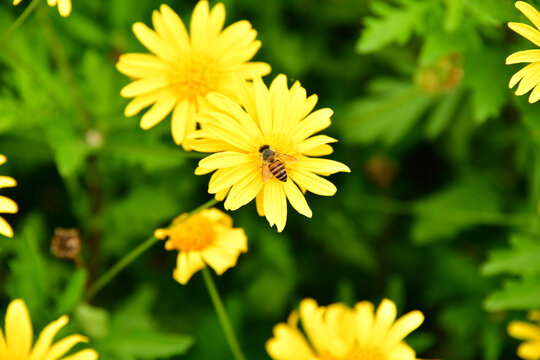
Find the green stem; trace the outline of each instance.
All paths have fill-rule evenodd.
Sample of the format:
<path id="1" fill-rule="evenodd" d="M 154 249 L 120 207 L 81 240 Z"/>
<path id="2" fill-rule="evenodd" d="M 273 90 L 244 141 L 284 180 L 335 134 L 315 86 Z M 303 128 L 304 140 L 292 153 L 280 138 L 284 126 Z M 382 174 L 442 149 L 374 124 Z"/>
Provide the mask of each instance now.
<path id="1" fill-rule="evenodd" d="M 207 288 L 215 309 L 224 333 L 232 353 L 236 360 L 244 360 L 246 359 L 243 353 L 236 337 L 232 326 L 227 314 L 224 306 L 211 275 L 207 267 L 205 267 L 201 270 Z"/>
<path id="2" fill-rule="evenodd" d="M 33 0 L 26 8 L 16 20 L 4 33 L 0 38 L 0 44 L 2 44 L 16 31 L 29 16 L 32 12 L 39 4 L 40 0 Z"/>
<path id="3" fill-rule="evenodd" d="M 119 273 L 139 256 L 152 246 L 154 244 L 159 241 L 155 236 L 151 236 L 144 242 L 138 246 L 125 256 L 97 280 L 89 289 L 86 296 L 87 301 L 91 299 L 111 281 Z M 188 213 L 188 217 L 192 216 L 200 211 L 215 205 L 219 201 L 212 199 L 198 207 Z"/>

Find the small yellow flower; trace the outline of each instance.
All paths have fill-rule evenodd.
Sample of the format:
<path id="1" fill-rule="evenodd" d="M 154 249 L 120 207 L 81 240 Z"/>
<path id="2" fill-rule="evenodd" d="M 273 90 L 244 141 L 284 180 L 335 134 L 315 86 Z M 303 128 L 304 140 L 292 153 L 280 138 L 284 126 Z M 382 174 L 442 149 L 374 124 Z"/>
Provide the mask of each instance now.
<path id="1" fill-rule="evenodd" d="M 43 330 L 34 346 L 32 348 L 33 338 L 33 331 L 30 317 L 24 301 L 17 299 L 11 302 L 7 309 L 5 320 L 5 336 L 0 328 L 0 359 L 6 360 L 94 360 L 98 358 L 97 352 L 92 349 L 83 350 L 66 357 L 62 357 L 76 344 L 82 342 L 88 342 L 87 338 L 80 335 L 71 335 L 53 344 L 53 340 L 58 331 L 68 323 L 68 317 L 64 315 L 57 320 L 51 323 Z"/>
<path id="2" fill-rule="evenodd" d="M 200 109 L 201 104 L 200 100 L 212 90 L 233 97 L 232 82 L 234 78 L 244 79 L 251 73 L 263 75 L 270 73 L 270 67 L 267 63 L 249 62 L 261 46 L 260 41 L 255 40 L 257 33 L 248 21 L 239 21 L 223 29 L 225 18 L 225 6 L 219 2 L 210 12 L 208 2 L 203 0 L 197 4 L 192 15 L 189 35 L 180 17 L 166 5 L 161 5 L 160 11 L 154 11 L 152 18 L 155 32 L 139 21 L 132 27 L 136 36 L 152 54 L 142 54 L 134 53 L 121 56 L 117 65 L 118 71 L 136 80 L 121 90 L 121 95 L 128 98 L 134 98 L 125 109 L 125 116 L 133 116 L 148 106 L 153 105 L 141 118 L 140 125 L 145 130 L 154 126 L 172 112 L 171 132 L 175 142 L 182 145 L 187 150 L 191 149 L 185 142 L 185 136 L 196 129 L 195 115 Z"/>
<path id="3" fill-rule="evenodd" d="M 357 303 L 353 310 L 342 304 L 338 303 L 327 306 L 320 306 L 312 299 L 304 299 L 300 304 L 299 315 L 295 312 L 292 313 L 287 324 L 281 323 L 274 327 L 274 337 L 267 342 L 266 349 L 272 359 L 287 360 L 349 360 L 353 359 L 372 360 L 416 360 L 415 352 L 403 340 L 408 334 L 420 326 L 424 318 L 420 311 L 412 311 L 396 320 L 397 309 L 394 303 L 386 298 L 382 301 L 375 314 L 373 304 L 366 301 Z M 299 329 L 297 324 L 299 316 L 306 337 Z"/>
<path id="4" fill-rule="evenodd" d="M 18 207 L 16 203 L 12 200 L 4 196 L 0 196 L 0 213 L 15 213 L 18 211 Z M 10 237 L 13 237 L 13 231 L 11 227 L 6 220 L 0 217 L 0 234 Z M 13 178 L 6 176 L 0 176 L 0 188 L 12 187 L 16 186 L 16 182 Z M 4 164 L 7 160 L 5 156 L 0 155 L 0 165 Z"/>
<path id="5" fill-rule="evenodd" d="M 239 228 L 233 228 L 232 218 L 218 209 L 213 208 L 203 210 L 192 216 L 188 217 L 187 213 L 176 218 L 169 229 L 158 229 L 155 233 L 156 238 L 161 239 L 168 238 L 165 244 L 165 249 L 179 251 L 176 268 L 173 272 L 174 279 L 184 285 L 189 281 L 193 274 L 208 265 L 214 269 L 219 276 L 228 269 L 234 267 L 241 252 L 247 252 L 247 238 L 243 229 Z"/>
<path id="6" fill-rule="evenodd" d="M 199 162 L 196 174 L 201 175 L 215 171 L 209 182 L 209 193 L 215 194 L 218 200 L 226 199 L 224 206 L 226 210 L 235 210 L 255 199 L 259 215 L 265 215 L 271 226 L 276 225 L 278 231 L 282 231 L 285 226 L 287 217 L 287 199 L 299 213 L 311 218 L 312 213 L 303 194 L 306 190 L 322 196 L 333 196 L 337 189 L 333 184 L 322 177 L 341 171 L 350 172 L 349 168 L 340 162 L 313 157 L 328 155 L 334 151 L 329 143 L 338 141 L 325 135 L 313 135 L 330 126 L 332 110 L 328 108 L 312 111 L 317 101 L 316 94 L 306 98 L 306 91 L 297 81 L 289 90 L 285 75 L 278 75 L 268 90 L 260 77 L 254 77 L 253 84 L 238 80 L 234 82 L 236 93 L 242 107 L 221 94 L 212 93 L 207 96 L 207 111 L 199 116 L 201 128 L 192 134 L 192 146 L 195 151 L 214 153 Z M 275 160 L 280 162 L 269 164 L 261 158 L 266 147 L 276 154 Z M 268 172 L 274 166 L 274 172 Z"/>
<path id="7" fill-rule="evenodd" d="M 66 17 L 70 15 L 72 7 L 71 2 L 71 0 L 47 0 L 47 2 L 49 6 L 53 6 L 57 5 L 58 6 L 58 10 L 61 16 Z M 13 5 L 17 5 L 23 0 L 13 0 Z"/>
<path id="8" fill-rule="evenodd" d="M 517 52 L 507 57 L 505 64 L 530 63 L 511 77 L 508 87 L 512 88 L 519 82 L 517 89 L 515 94 L 519 96 L 524 94 L 531 90 L 532 91 L 529 97 L 529 102 L 534 103 L 540 99 L 540 64 L 540 49 L 535 49 L 531 50 L 526 50 Z M 534 7 L 527 3 L 522 1 L 517 1 L 514 5 L 534 24 L 535 28 L 525 24 L 512 22 L 508 24 L 511 29 L 530 41 L 537 46 L 540 46 L 540 32 L 537 30 L 540 29 L 540 13 Z"/>
<path id="9" fill-rule="evenodd" d="M 537 324 L 520 321 L 514 321 L 509 324 L 508 329 L 509 336 L 526 341 L 518 346 L 517 352 L 518 356 L 527 360 L 535 360 L 540 359 L 540 312 L 536 311 L 532 311 L 529 315 L 529 319 L 532 321 L 537 321 Z"/>

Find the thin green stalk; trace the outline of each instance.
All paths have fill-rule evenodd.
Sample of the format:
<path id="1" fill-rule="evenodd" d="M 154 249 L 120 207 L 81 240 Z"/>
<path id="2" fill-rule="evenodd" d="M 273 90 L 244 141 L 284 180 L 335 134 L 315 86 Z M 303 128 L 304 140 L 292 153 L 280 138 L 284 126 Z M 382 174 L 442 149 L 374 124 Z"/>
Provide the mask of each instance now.
<path id="1" fill-rule="evenodd" d="M 32 12 L 39 4 L 40 0 L 33 0 L 26 8 L 16 20 L 4 33 L 0 38 L 0 44 L 2 44 L 18 29 L 29 16 Z"/>
<path id="2" fill-rule="evenodd" d="M 139 256 L 152 246 L 154 244 L 159 241 L 155 236 L 151 236 L 125 256 L 112 267 L 93 284 L 88 291 L 86 297 L 87 301 L 91 299 L 111 281 L 119 273 Z M 212 199 L 198 207 L 188 213 L 188 217 L 192 216 L 200 211 L 215 205 L 219 201 Z"/>
<path id="3" fill-rule="evenodd" d="M 216 287 L 211 275 L 207 267 L 205 267 L 201 270 L 207 288 L 226 338 L 232 353 L 236 360 L 244 360 L 246 359 L 242 351 L 231 324 L 222 301 Z"/>

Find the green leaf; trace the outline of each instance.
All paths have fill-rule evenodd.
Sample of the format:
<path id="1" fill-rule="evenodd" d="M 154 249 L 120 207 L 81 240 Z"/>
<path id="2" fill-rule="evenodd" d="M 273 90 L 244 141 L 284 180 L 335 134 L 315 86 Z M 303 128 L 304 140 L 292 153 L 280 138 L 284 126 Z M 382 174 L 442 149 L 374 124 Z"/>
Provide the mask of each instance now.
<path id="1" fill-rule="evenodd" d="M 507 249 L 494 250 L 490 252 L 488 261 L 482 266 L 481 270 L 484 275 L 493 275 L 503 273 L 509 273 L 517 275 L 531 275 L 540 273 L 540 239 L 532 236 L 515 234 L 511 237 L 510 241 L 511 247 Z"/>
<path id="2" fill-rule="evenodd" d="M 413 34 L 421 31 L 424 21 L 429 9 L 429 1 L 407 1 L 401 0 L 398 7 L 392 6 L 380 1 L 373 2 L 373 12 L 379 17 L 367 17 L 365 20 L 365 27 L 356 46 L 356 50 L 361 53 L 366 53 L 375 52 L 388 45 L 395 43 L 399 45 L 405 44 Z"/>
<path id="3" fill-rule="evenodd" d="M 536 277 L 520 280 L 510 280 L 505 283 L 503 289 L 495 291 L 487 297 L 483 304 L 485 309 L 488 311 L 515 310 L 524 310 L 537 309 L 540 305 L 540 278 Z"/>
<path id="4" fill-rule="evenodd" d="M 379 80 L 370 86 L 372 90 L 368 98 L 357 101 L 350 106 L 345 115 L 346 120 L 342 122 L 342 135 L 347 142 L 369 143 L 380 141 L 389 146 L 393 145 L 404 137 L 420 119 L 427 110 L 432 100 L 430 96 L 423 93 L 412 84 L 406 82 L 383 80 Z"/>
<path id="5" fill-rule="evenodd" d="M 82 300 L 84 293 L 87 279 L 88 275 L 86 269 L 78 269 L 73 272 L 68 280 L 67 284 L 64 291 L 57 297 L 56 306 L 56 313 L 60 315 L 63 314 L 70 313 L 73 308 Z"/>
<path id="6" fill-rule="evenodd" d="M 495 212 L 499 209 L 499 200 L 496 192 L 484 181 L 479 177 L 470 175 L 459 180 L 448 188 L 417 202 L 414 207 L 417 215 L 412 230 L 412 238 L 414 242 L 421 244 L 454 237 L 462 231 L 473 226 L 483 219 L 486 215 Z"/>
<path id="7" fill-rule="evenodd" d="M 91 337 L 92 339 L 97 340 L 106 338 L 110 332 L 110 316 L 107 310 L 89 305 L 90 304 L 82 303 L 77 306 L 74 311 L 74 319 L 85 334 Z"/>

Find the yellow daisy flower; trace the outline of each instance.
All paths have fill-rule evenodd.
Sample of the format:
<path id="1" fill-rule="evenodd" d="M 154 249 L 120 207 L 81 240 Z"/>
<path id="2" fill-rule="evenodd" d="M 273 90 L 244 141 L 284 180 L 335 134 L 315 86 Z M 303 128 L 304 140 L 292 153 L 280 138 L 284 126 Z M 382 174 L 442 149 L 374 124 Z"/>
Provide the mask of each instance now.
<path id="1" fill-rule="evenodd" d="M 195 173 L 201 175 L 215 171 L 209 182 L 209 192 L 216 195 L 217 200 L 226 199 L 224 206 L 226 210 L 235 210 L 256 198 L 258 214 L 267 218 L 271 226 L 276 225 L 278 231 L 282 231 L 285 226 L 287 217 L 287 199 L 298 212 L 308 217 L 313 216 L 303 194 L 306 190 L 322 196 L 333 196 L 337 189 L 331 182 L 321 177 L 341 171 L 351 172 L 344 164 L 331 160 L 312 157 L 331 154 L 333 150 L 329 144 L 338 140 L 324 135 L 311 136 L 330 125 L 331 109 L 326 108 L 312 112 L 317 100 L 316 94 L 306 98 L 306 92 L 297 81 L 289 90 L 285 75 L 278 75 L 268 90 L 260 77 L 253 78 L 253 84 L 238 80 L 234 82 L 236 94 L 240 101 L 241 106 L 219 93 L 212 93 L 207 96 L 207 111 L 198 118 L 202 127 L 191 135 L 193 150 L 215 153 L 200 161 Z"/>
<path id="2" fill-rule="evenodd" d="M 520 321 L 514 321 L 509 324 L 508 329 L 509 336 L 526 341 L 518 346 L 517 352 L 518 356 L 527 360 L 535 360 L 540 359 L 540 311 L 532 311 L 529 315 L 529 319 L 533 321 L 537 321 L 537 324 Z"/>
<path id="3" fill-rule="evenodd" d="M 18 207 L 16 203 L 12 200 L 4 196 L 0 196 L 0 213 L 15 213 L 18 211 Z M 0 234 L 5 235 L 3 236 L 13 237 L 13 231 L 11 227 L 4 218 L 0 217 Z M 17 183 L 13 178 L 6 176 L 0 176 L 0 188 L 10 187 L 14 187 Z M 4 164 L 7 160 L 4 155 L 0 155 L 0 165 Z"/>
<path id="4" fill-rule="evenodd" d="M 51 323 L 43 330 L 34 346 L 32 348 L 33 336 L 33 331 L 30 317 L 24 301 L 17 299 L 11 302 L 7 309 L 5 320 L 5 336 L 0 328 L 0 359 L 11 360 L 92 360 L 98 359 L 98 355 L 96 351 L 92 349 L 83 350 L 69 356 L 63 357 L 75 344 L 82 342 L 89 342 L 86 337 L 79 335 L 71 335 L 53 344 L 53 340 L 58 331 L 68 323 L 68 316 L 63 316 Z"/>
<path id="5" fill-rule="evenodd" d="M 262 75 L 270 73 L 270 67 L 267 63 L 249 62 L 261 46 L 260 41 L 255 40 L 257 33 L 248 21 L 239 21 L 223 29 L 225 18 L 225 6 L 219 2 L 210 12 L 208 1 L 199 1 L 192 15 L 189 35 L 180 17 L 166 5 L 161 5 L 160 11 L 154 11 L 152 18 L 155 32 L 139 21 L 132 27 L 136 36 L 152 54 L 144 54 L 134 53 L 121 56 L 116 69 L 135 80 L 121 90 L 121 96 L 134 99 L 125 107 L 125 115 L 129 117 L 138 113 L 144 108 L 154 104 L 141 118 L 140 125 L 145 130 L 154 126 L 172 112 L 171 130 L 175 142 L 182 145 L 187 150 L 191 149 L 184 141 L 186 135 L 196 129 L 195 115 L 200 109 L 201 104 L 200 99 L 213 90 L 228 96 L 234 96 L 232 89 L 232 80 L 236 78 L 244 79 L 251 73 Z"/>
<path id="6" fill-rule="evenodd" d="M 66 17 L 70 15 L 72 7 L 71 2 L 71 0 L 47 0 L 47 2 L 49 6 L 53 6 L 57 5 L 58 9 L 59 12 L 62 17 Z M 17 5 L 23 0 L 13 0 L 13 5 Z"/>
<path id="7" fill-rule="evenodd" d="M 233 228 L 232 218 L 218 209 L 213 208 L 203 210 L 190 217 L 186 214 L 177 217 L 170 228 L 155 230 L 155 238 L 162 239 L 168 238 L 165 244 L 166 250 L 178 250 L 177 265 L 173 272 L 174 279 L 184 285 L 188 282 L 193 275 L 207 264 L 215 270 L 218 275 L 222 274 L 228 269 L 234 267 L 241 252 L 247 252 L 247 236 L 242 228 Z"/>
<path id="8" fill-rule="evenodd" d="M 532 90 L 529 99 L 529 103 L 534 103 L 540 99 L 540 64 L 540 49 L 533 49 L 516 52 L 507 57 L 505 64 L 530 63 L 511 77 L 508 87 L 512 88 L 519 82 L 515 94 L 519 96 L 524 94 Z M 519 0 L 515 5 L 534 25 L 536 29 L 526 24 L 510 22 L 508 25 L 511 29 L 530 41 L 537 46 L 540 46 L 540 32 L 537 30 L 540 29 L 540 13 L 534 7 L 527 3 Z"/>
<path id="9" fill-rule="evenodd" d="M 320 306 L 312 299 L 304 299 L 300 304 L 299 315 L 294 311 L 289 318 L 288 324 L 280 323 L 274 327 L 274 337 L 267 342 L 266 349 L 272 359 L 287 360 L 345 360 L 352 359 L 375 360 L 416 360 L 415 352 L 403 340 L 408 334 L 420 326 L 424 318 L 420 311 L 412 311 L 396 320 L 397 309 L 395 305 L 391 300 L 383 299 L 375 314 L 372 303 L 365 301 L 357 303 L 354 309 L 350 309 L 346 305 L 337 303 L 326 307 Z M 306 336 L 299 329 L 297 325 L 299 316 Z"/>

